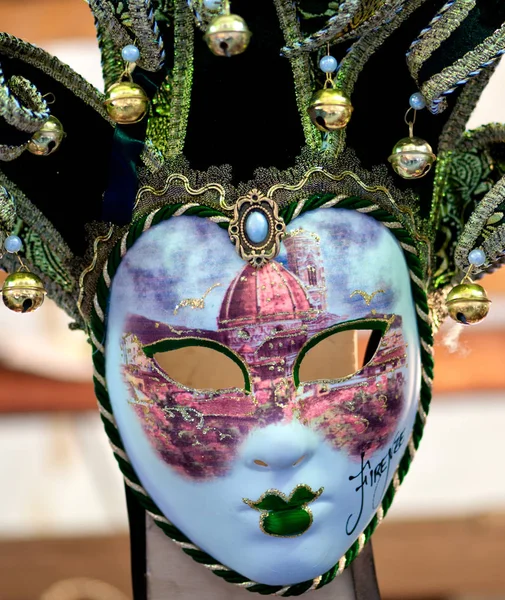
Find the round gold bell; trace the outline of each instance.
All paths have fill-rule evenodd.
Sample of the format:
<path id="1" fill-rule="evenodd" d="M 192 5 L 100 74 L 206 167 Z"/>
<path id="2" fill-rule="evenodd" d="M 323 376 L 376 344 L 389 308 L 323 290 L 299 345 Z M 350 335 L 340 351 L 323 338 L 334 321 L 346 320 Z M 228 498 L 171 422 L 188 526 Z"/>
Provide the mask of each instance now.
<path id="1" fill-rule="evenodd" d="M 55 117 L 51 115 L 39 130 L 34 133 L 28 144 L 27 149 L 33 154 L 39 156 L 48 156 L 57 150 L 65 136 L 65 132 L 62 123 Z"/>
<path id="2" fill-rule="evenodd" d="M 461 283 L 453 288 L 446 297 L 446 304 L 450 317 L 454 320 L 464 325 L 468 325 L 475 324 L 483 320 L 488 315 L 490 302 L 483 287 L 474 283 Z"/>
<path id="3" fill-rule="evenodd" d="M 207 45 L 214 55 L 230 57 L 243 53 L 248 46 L 252 34 L 243 18 L 237 15 L 231 14 L 225 14 L 213 18 L 204 36 Z"/>
<path id="4" fill-rule="evenodd" d="M 3 301 L 6 307 L 15 312 L 22 313 L 26 313 L 35 311 L 43 304 L 46 292 L 43 284 L 40 278 L 35 274 L 25 271 L 18 271 L 10 275 L 5 279 L 2 290 Z"/>
<path id="5" fill-rule="evenodd" d="M 313 124 L 321 131 L 325 132 L 337 130 L 346 127 L 352 115 L 353 107 L 349 98 L 338 89 L 326 87 L 315 92 L 312 97 L 309 106 L 307 110 Z"/>
<path id="6" fill-rule="evenodd" d="M 117 124 L 133 124 L 142 120 L 147 113 L 149 108 L 149 99 L 141 86 L 131 81 L 122 81 L 114 84 L 108 89 L 105 102 L 106 108 L 109 115 Z"/>
<path id="7" fill-rule="evenodd" d="M 435 161 L 436 157 L 429 143 L 421 138 L 412 136 L 401 139 L 394 147 L 391 155 L 388 159 L 396 173 L 404 179 L 418 179 L 426 175 Z"/>

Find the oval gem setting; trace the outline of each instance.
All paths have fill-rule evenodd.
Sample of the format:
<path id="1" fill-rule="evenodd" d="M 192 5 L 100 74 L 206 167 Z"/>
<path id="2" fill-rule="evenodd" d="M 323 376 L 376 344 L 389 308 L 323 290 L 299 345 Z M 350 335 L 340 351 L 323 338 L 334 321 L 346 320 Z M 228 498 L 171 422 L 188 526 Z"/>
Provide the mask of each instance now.
<path id="1" fill-rule="evenodd" d="M 254 244 L 262 244 L 267 240 L 269 233 L 269 223 L 267 218 L 263 211 L 259 210 L 252 210 L 247 216 L 245 220 L 245 232 L 248 240 Z"/>

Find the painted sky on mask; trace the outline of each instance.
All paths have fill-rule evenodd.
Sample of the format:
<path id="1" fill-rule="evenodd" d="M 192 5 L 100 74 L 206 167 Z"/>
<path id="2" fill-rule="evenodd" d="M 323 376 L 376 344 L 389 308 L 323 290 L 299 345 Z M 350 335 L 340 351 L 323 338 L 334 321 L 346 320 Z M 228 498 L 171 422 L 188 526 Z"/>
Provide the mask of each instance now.
<path id="1" fill-rule="evenodd" d="M 122 261 L 113 283 L 116 302 L 129 312 L 172 324 L 213 330 L 217 328 L 216 319 L 227 288 L 233 279 L 245 265 L 229 240 L 227 232 L 208 220 L 181 216 L 159 224 L 142 235 Z M 348 319 L 360 317 L 368 312 L 365 302 L 358 296 L 350 297 L 354 289 L 370 293 L 383 288 L 386 293 L 377 295 L 370 308 L 389 313 L 396 309 L 392 289 L 399 291 L 398 276 L 387 267 L 393 258 L 396 263 L 398 256 L 398 244 L 388 230 L 371 218 L 353 211 L 333 209 L 314 211 L 303 215 L 289 224 L 286 230 L 291 231 L 300 227 L 319 236 L 327 286 L 328 311 Z M 205 310 L 183 308 L 174 316 L 174 309 L 184 299 L 199 298 L 214 284 L 218 284 L 205 299 Z M 276 260 L 287 266 L 286 250 L 283 245 Z M 337 210 L 340 214 L 338 222 L 328 217 Z M 111 322 L 123 315 L 111 314 Z M 142 292 L 132 294 L 132 288 Z"/>

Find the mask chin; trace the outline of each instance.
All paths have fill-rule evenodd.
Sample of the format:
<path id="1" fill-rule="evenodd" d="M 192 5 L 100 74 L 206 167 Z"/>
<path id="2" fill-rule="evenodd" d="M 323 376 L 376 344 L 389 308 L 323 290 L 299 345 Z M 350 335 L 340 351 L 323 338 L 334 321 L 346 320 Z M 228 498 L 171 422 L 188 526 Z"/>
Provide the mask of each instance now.
<path id="1" fill-rule="evenodd" d="M 126 254 L 114 277 L 107 328 L 106 375 L 113 412 L 129 459 L 142 485 L 163 513 L 185 536 L 220 562 L 248 578 L 267 585 L 289 585 L 313 579 L 333 568 L 356 541 L 378 512 L 406 448 L 416 416 L 420 383 L 420 351 L 408 269 L 400 246 L 389 230 L 369 216 L 348 210 L 308 212 L 289 225 L 278 257 L 258 270 L 242 262 L 220 228 L 198 217 L 171 218 L 146 231 Z M 370 337 L 362 366 L 356 364 L 356 333 Z"/>

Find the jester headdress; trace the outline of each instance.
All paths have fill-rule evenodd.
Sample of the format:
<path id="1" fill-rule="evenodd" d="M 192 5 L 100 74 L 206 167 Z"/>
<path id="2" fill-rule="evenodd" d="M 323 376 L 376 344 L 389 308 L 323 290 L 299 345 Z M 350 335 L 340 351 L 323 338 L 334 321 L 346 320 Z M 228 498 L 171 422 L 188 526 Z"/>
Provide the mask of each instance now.
<path id="1" fill-rule="evenodd" d="M 97 27 L 106 91 L 125 76 L 122 48 L 134 44 L 140 52 L 127 76 L 145 91 L 149 114 L 135 124 L 117 124 L 110 118 L 110 100 L 51 55 L 6 33 L 0 36 L 1 236 L 18 235 L 24 244 L 18 254 L 25 269 L 39 277 L 48 293 L 89 335 L 93 351 L 95 388 L 104 425 L 125 480 L 148 514 L 185 552 L 231 583 L 265 594 L 295 595 L 324 586 L 351 563 L 387 512 L 417 450 L 428 415 L 433 374 L 433 334 L 447 315 L 446 294 L 470 271 L 469 253 L 479 251 L 471 272 L 474 279 L 501 266 L 505 249 L 503 127 L 494 123 L 470 132 L 464 126 L 505 49 L 505 6 L 496 0 L 348 0 L 344 2 L 271 0 L 233 1 L 233 11 L 243 16 L 253 33 L 247 51 L 229 59 L 211 55 L 198 29 L 208 30 L 207 8 L 220 12 L 220 3 L 173 0 L 89 0 Z M 427 107 L 417 113 L 416 132 L 429 141 L 438 160 L 423 178 L 404 181 L 387 162 L 395 143 L 406 135 L 404 117 L 412 93 Z M 354 106 L 351 121 L 344 128 L 315 127 L 308 110 L 314 90 L 328 87 L 318 62 L 330 51 L 339 64 L 331 84 Z M 331 351 L 346 332 L 365 329 L 373 332 L 364 364 L 354 373 L 335 372 Z M 53 116 L 66 132 L 58 150 L 45 157 L 32 154 L 29 146 Z M 1 264 L 8 272 L 17 269 L 15 255 L 5 252 Z"/>

